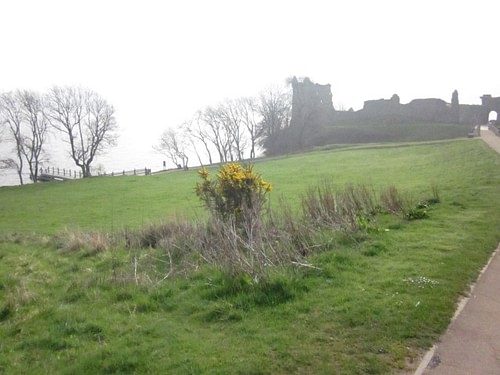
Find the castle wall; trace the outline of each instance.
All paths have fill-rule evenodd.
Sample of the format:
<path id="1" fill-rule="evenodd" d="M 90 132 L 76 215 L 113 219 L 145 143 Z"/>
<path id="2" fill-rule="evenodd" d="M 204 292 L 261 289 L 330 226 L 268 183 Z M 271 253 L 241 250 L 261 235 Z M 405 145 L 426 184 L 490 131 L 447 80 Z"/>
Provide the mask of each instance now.
<path id="1" fill-rule="evenodd" d="M 487 123 L 489 112 L 496 111 L 500 116 L 500 97 L 493 97 L 489 95 L 482 95 L 482 105 L 463 105 L 458 103 L 458 93 L 455 89 L 452 95 L 452 103 L 450 104 L 441 99 L 415 99 L 407 104 L 401 104 L 398 95 L 393 95 L 392 99 L 366 100 L 362 109 L 358 111 L 335 111 L 332 102 L 331 86 L 314 83 L 307 78 L 300 82 L 294 77 L 292 81 L 293 93 L 291 127 L 315 127 L 338 124 L 349 122 L 362 122 L 367 120 L 409 122 L 419 121 L 441 123 L 455 123 L 475 125 Z"/>
<path id="2" fill-rule="evenodd" d="M 488 114 L 484 107 L 480 105 L 459 105 L 459 123 L 464 124 L 476 125 L 481 124 L 487 124 L 487 118 Z M 484 118 L 486 112 L 486 121 Z"/>
<path id="3" fill-rule="evenodd" d="M 444 100 L 438 99 L 415 99 L 404 106 L 404 111 L 407 116 L 411 118 L 427 122 L 449 123 L 453 122 L 451 107 Z"/>

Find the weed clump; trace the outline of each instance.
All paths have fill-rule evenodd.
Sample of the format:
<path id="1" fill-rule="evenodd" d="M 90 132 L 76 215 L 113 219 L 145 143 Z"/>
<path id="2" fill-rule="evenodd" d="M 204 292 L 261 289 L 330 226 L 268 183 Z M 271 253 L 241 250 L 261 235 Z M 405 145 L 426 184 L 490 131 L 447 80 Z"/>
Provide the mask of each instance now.
<path id="1" fill-rule="evenodd" d="M 121 239 L 97 233 L 84 233 L 77 231 L 66 231 L 56 238 L 57 246 L 64 251 L 83 251 L 84 255 L 97 254 L 121 243 L 129 250 L 127 266 L 114 256 L 105 260 L 112 271 L 112 280 L 118 283 L 134 283 L 138 285 L 158 285 L 173 275 L 188 275 L 204 264 L 208 264 L 236 279 L 247 280 L 253 285 L 263 282 L 271 269 L 286 266 L 316 269 L 305 259 L 310 255 L 350 243 L 364 241 L 372 232 L 379 232 L 376 221 L 379 213 L 393 214 L 407 221 L 426 218 L 429 205 L 439 200 L 437 188 L 433 185 L 433 198 L 414 205 L 408 195 L 402 194 L 392 185 L 378 195 L 370 185 L 348 185 L 342 189 L 335 188 L 328 182 L 307 191 L 301 198 L 301 210 L 293 209 L 281 199 L 277 208 L 264 210 L 267 195 L 271 190 L 271 184 L 266 182 L 249 166 L 243 167 L 234 162 L 220 167 L 216 180 L 212 181 L 207 170 L 203 168 L 198 172 L 202 181 L 195 185 L 196 194 L 204 202 L 209 214 L 208 220 L 195 222 L 178 218 L 161 223 L 150 224 L 138 230 L 125 230 Z M 380 252 L 378 248 L 365 255 L 374 256 Z"/>
<path id="2" fill-rule="evenodd" d="M 112 239 L 107 234 L 100 232 L 85 232 L 78 230 L 67 230 L 57 235 L 54 239 L 55 246 L 63 252 L 74 252 L 83 251 L 88 257 L 108 250 L 112 244 Z"/>
<path id="3" fill-rule="evenodd" d="M 302 199 L 302 205 L 304 216 L 309 222 L 337 231 L 350 232 L 369 228 L 371 220 L 377 212 L 378 207 L 373 189 L 363 185 L 354 186 L 349 184 L 345 189 L 336 191 L 327 181 L 322 186 L 315 189 L 310 188 Z"/>
<path id="4" fill-rule="evenodd" d="M 211 181 L 206 168 L 199 171 L 202 182 L 196 185 L 196 193 L 205 204 L 209 212 L 209 221 L 195 223 L 178 219 L 159 224 L 152 224 L 138 231 L 125 233 L 127 245 L 131 250 L 131 264 L 135 283 L 158 283 L 173 275 L 198 269 L 202 263 L 207 263 L 236 279 L 249 280 L 252 285 L 261 282 L 271 270 L 284 265 L 315 268 L 305 260 L 309 255 L 332 248 L 347 241 L 351 243 L 365 240 L 370 233 L 379 231 L 375 217 L 382 212 L 395 215 L 407 221 L 426 218 L 430 199 L 415 205 L 410 197 L 399 192 L 396 187 L 391 186 L 377 195 L 372 187 L 364 185 L 348 185 L 342 189 L 336 189 L 326 181 L 319 187 L 309 189 L 302 197 L 300 211 L 293 210 L 281 199 L 277 209 L 263 210 L 266 195 L 272 188 L 250 167 L 242 167 L 233 162 L 220 168 L 216 181 Z M 375 256 L 380 251 L 374 250 L 367 255 Z M 438 189 L 433 188 L 433 203 Z M 133 249 L 150 249 L 146 252 L 138 252 Z"/>

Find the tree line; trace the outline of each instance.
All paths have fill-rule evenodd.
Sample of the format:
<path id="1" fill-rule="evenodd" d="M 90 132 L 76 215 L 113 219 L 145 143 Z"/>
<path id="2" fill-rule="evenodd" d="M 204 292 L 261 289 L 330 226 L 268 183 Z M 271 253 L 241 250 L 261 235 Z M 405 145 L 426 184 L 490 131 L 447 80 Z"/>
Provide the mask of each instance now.
<path id="1" fill-rule="evenodd" d="M 91 177 L 91 166 L 96 156 L 117 143 L 117 126 L 114 108 L 96 92 L 85 88 L 68 86 L 54 86 L 48 92 L 42 93 L 30 90 L 18 90 L 0 93 L 0 133 L 2 141 L 8 141 L 13 147 L 8 157 L 0 158 L 0 169 L 14 169 L 17 173 L 20 184 L 24 184 L 24 175 L 28 172 L 30 181 L 37 182 L 40 168 L 48 159 L 48 138 L 50 134 L 57 134 L 67 144 L 69 156 L 80 170 L 83 177 Z M 288 86 L 271 85 L 257 96 L 223 100 L 218 104 L 200 109 L 187 121 L 175 128 L 168 128 L 162 134 L 157 145 L 152 146 L 177 166 L 183 168 L 188 168 L 189 155 L 195 154 L 200 165 L 207 164 L 202 161 L 208 159 L 208 163 L 237 161 L 255 158 L 260 151 L 271 152 L 281 130 L 289 126 L 291 114 L 291 94 Z"/>
<path id="2" fill-rule="evenodd" d="M 152 147 L 162 154 L 179 168 L 188 168 L 189 155 L 195 154 L 200 165 L 207 164 L 202 161 L 208 159 L 208 164 L 229 162 L 255 158 L 260 150 L 271 151 L 278 137 L 279 132 L 289 126 L 291 114 L 291 96 L 289 88 L 284 86 L 272 85 L 265 89 L 257 97 L 243 97 L 235 99 L 226 99 L 213 106 L 208 106 L 199 110 L 188 120 L 179 126 L 167 128 L 162 134 L 158 143 Z"/>
<path id="3" fill-rule="evenodd" d="M 19 177 L 20 184 L 24 184 L 23 175 L 28 170 L 30 180 L 34 182 L 38 181 L 39 168 L 48 157 L 46 148 L 49 134 L 53 132 L 61 134 L 69 149 L 69 155 L 85 178 L 91 175 L 90 167 L 96 156 L 117 142 L 117 125 L 114 114 L 114 108 L 96 92 L 79 87 L 61 86 L 54 86 L 47 92 L 42 94 L 31 90 L 22 90 L 0 93 L 0 129 L 2 137 L 2 141 L 6 140 L 13 143 L 13 148 L 11 156 L 0 160 L 0 169 L 15 169 Z"/>

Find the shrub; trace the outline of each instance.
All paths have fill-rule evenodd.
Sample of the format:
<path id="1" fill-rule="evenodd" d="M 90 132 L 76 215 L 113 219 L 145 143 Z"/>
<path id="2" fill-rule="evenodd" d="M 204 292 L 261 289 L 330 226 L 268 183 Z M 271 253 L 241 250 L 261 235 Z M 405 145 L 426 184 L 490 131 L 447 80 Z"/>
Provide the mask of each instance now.
<path id="1" fill-rule="evenodd" d="M 210 179 L 208 169 L 202 168 L 198 173 L 203 182 L 196 184 L 195 190 L 197 195 L 205 204 L 210 213 L 221 218 L 225 221 L 233 218 L 238 226 L 246 219 L 249 219 L 243 215 L 248 213 L 253 218 L 258 218 L 266 201 L 265 196 L 272 189 L 271 185 L 263 180 L 261 176 L 255 173 L 252 166 L 248 165 L 243 167 L 237 163 L 230 163 L 220 167 L 215 182 Z"/>
<path id="2" fill-rule="evenodd" d="M 412 220 L 416 220 L 425 219 L 429 217 L 427 213 L 427 211 L 425 211 L 423 207 L 416 207 L 408 210 L 407 211 L 405 215 L 406 219 L 410 221 Z"/>
<path id="3" fill-rule="evenodd" d="M 376 197 L 373 191 L 370 187 L 363 185 L 354 186 L 348 184 L 344 190 L 335 191 L 330 184 L 326 182 L 321 186 L 315 189 L 309 189 L 307 193 L 302 197 L 302 206 L 305 219 L 310 223 L 336 231 L 347 231 L 351 232 L 368 228 L 372 217 L 374 216 L 377 210 L 377 204 Z"/>
<path id="4" fill-rule="evenodd" d="M 244 224 L 239 228 L 234 220 L 225 221 L 216 218 L 208 223 L 206 232 L 200 244 L 200 254 L 205 260 L 231 275 L 247 275 L 256 281 L 262 278 L 266 273 L 268 268 L 283 264 L 289 264 L 291 259 L 296 258 L 296 245 L 291 243 L 290 235 L 282 229 L 275 227 L 271 223 L 264 222 L 256 229 Z"/>
<path id="5" fill-rule="evenodd" d="M 390 186 L 385 190 L 380 193 L 380 198 L 382 206 L 386 211 L 392 214 L 396 214 L 397 215 L 403 213 L 405 210 L 405 204 L 404 199 L 395 186 Z"/>

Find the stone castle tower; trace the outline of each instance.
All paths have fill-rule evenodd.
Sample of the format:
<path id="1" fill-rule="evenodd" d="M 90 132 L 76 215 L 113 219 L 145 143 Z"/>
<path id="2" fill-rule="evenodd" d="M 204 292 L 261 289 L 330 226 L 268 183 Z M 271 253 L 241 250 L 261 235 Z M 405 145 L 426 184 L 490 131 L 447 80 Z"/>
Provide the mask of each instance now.
<path id="1" fill-rule="evenodd" d="M 292 127 L 304 127 L 313 128 L 330 124 L 335 112 L 332 101 L 331 84 L 321 85 L 313 82 L 308 78 L 304 78 L 301 82 L 294 76 L 292 82 L 293 95 L 292 100 L 292 115 L 290 125 Z"/>

